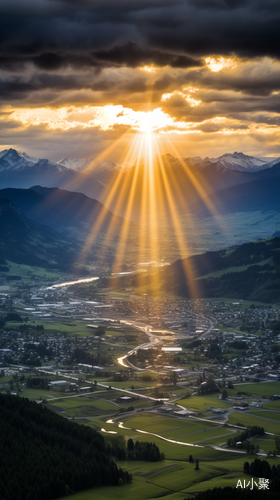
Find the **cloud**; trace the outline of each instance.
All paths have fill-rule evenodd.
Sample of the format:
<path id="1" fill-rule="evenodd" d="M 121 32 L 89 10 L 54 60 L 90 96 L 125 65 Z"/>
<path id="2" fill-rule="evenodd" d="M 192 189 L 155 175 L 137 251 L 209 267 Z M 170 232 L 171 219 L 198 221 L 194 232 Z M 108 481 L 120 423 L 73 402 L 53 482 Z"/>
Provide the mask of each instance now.
<path id="1" fill-rule="evenodd" d="M 265 142 L 274 148 L 274 139 L 269 142 L 268 137 L 274 137 L 273 127 L 279 127 L 280 58 L 279 29 L 280 5 L 278 0 L 159 0 L 83 0 L 2 0 L 0 8 L 0 106 L 8 103 L 15 109 L 51 109 L 117 106 L 130 110 L 119 116 L 123 123 L 114 122 L 111 131 L 102 132 L 97 125 L 89 130 L 82 125 L 76 125 L 75 131 L 82 143 L 94 136 L 103 144 L 101 137 L 119 137 L 132 126 L 123 120 L 130 114 L 159 109 L 168 117 L 165 133 L 193 133 L 193 142 L 200 146 L 204 137 L 212 138 L 223 133 L 234 142 L 236 135 L 258 137 L 268 131 Z M 16 143 L 12 135 L 16 130 L 23 141 L 30 137 L 43 139 L 44 132 L 58 144 L 54 133 L 46 123 L 20 125 L 6 115 L 1 122 L 5 143 Z M 68 145 L 76 138 L 72 127 L 57 133 Z M 216 121 L 222 117 L 224 122 Z"/>
<path id="2" fill-rule="evenodd" d="M 175 2 L 165 1 L 120 1 L 116 2 L 105 0 L 101 2 L 91 1 L 75 2 L 69 1 L 41 0 L 22 2 L 9 0 L 1 3 L 0 37 L 2 61 L 6 60 L 6 65 L 20 63 L 20 57 L 42 69 L 56 69 L 70 65 L 74 67 L 85 66 L 118 64 L 134 67 L 140 64 L 152 63 L 161 66 L 168 64 L 173 67 L 185 68 L 199 63 L 199 58 L 217 54 L 224 55 L 235 55 L 245 58 L 268 56 L 274 58 L 280 58 L 279 34 L 280 6 L 278 0 L 224 1 L 197 2 L 184 0 Z"/>

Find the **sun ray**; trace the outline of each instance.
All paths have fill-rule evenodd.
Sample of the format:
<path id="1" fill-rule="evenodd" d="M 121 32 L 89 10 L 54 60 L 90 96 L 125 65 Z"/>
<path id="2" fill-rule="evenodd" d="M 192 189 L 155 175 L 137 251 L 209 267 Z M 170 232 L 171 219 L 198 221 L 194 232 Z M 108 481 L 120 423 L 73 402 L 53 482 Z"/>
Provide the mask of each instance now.
<path id="1" fill-rule="evenodd" d="M 104 204 L 112 209 L 110 205 L 113 205 L 113 211 L 117 209 L 122 200 L 122 193 L 124 189 L 123 177 L 123 173 L 124 172 L 120 171 L 114 181 L 113 186 L 111 183 L 109 188 L 105 188 L 104 191 L 103 197 L 105 200 Z M 96 220 L 88 237 L 84 244 L 83 249 L 80 255 L 80 260 L 83 260 L 85 256 L 88 252 L 92 246 L 94 241 L 101 230 L 107 213 L 107 209 L 104 209 Z M 112 227 L 112 222 L 108 226 L 106 233 L 105 239 L 102 245 L 106 246 L 106 244 L 110 238 Z M 134 142 L 138 139 L 135 137 L 133 141 L 127 154 L 127 158 L 129 158 L 134 146 Z"/>
<path id="2" fill-rule="evenodd" d="M 164 167 L 160 154 L 158 155 L 160 166 L 160 173 L 161 173 L 164 186 L 168 199 L 168 207 L 169 207 L 172 220 L 172 224 L 180 251 L 181 256 L 185 256 L 189 254 L 189 250 L 187 246 L 187 241 L 185 236 L 182 232 L 179 220 L 179 215 L 176 209 L 175 203 L 170 190 L 168 181 Z M 193 298 L 199 298 L 199 293 L 198 284 L 194 281 L 195 275 L 194 277 L 193 269 L 190 268 L 189 262 L 186 258 L 184 261 L 184 269 L 186 280 L 190 282 L 190 291 Z"/>
<path id="3" fill-rule="evenodd" d="M 112 273 L 117 276 L 126 262 L 128 253 L 130 258 L 129 264 L 136 266 L 142 262 L 154 262 L 158 265 L 164 252 L 161 246 L 161 236 L 166 237 L 166 230 L 168 226 L 170 243 L 181 258 L 189 257 L 191 252 L 184 226 L 184 218 L 188 217 L 188 224 L 194 225 L 189 206 L 193 200 L 201 200 L 212 215 L 218 214 L 210 187 L 205 181 L 199 171 L 194 172 L 180 156 L 168 136 L 157 133 L 158 123 L 156 113 L 139 111 L 135 125 L 139 129 L 123 155 L 124 164 L 132 167 L 120 168 L 112 180 L 104 187 L 101 197 L 104 207 L 100 205 L 98 210 L 93 214 L 92 227 L 83 245 L 78 262 L 82 262 L 92 255 L 93 250 L 103 253 L 108 247 L 115 256 L 111 266 Z M 185 258 L 183 271 L 190 287 L 190 292 L 193 297 L 199 297 L 199 287 L 189 260 Z M 84 169 L 84 176 L 90 182 L 92 172 L 94 176 L 94 165 L 111 154 L 126 134 L 121 137 Z M 167 150 L 171 151 L 181 164 L 180 176 L 177 170 L 173 171 L 168 154 L 161 156 Z M 157 272 L 153 272 L 151 291 L 159 288 Z M 140 273 L 137 284 L 145 282 Z M 114 215 L 109 217 L 107 209 Z M 187 192 L 181 187 L 187 185 Z M 72 189 L 71 182 L 67 187 Z"/>
<path id="4" fill-rule="evenodd" d="M 174 144 L 168 138 L 170 146 L 174 153 L 178 158 L 182 166 L 185 170 L 192 185 L 198 194 L 199 195 L 199 199 L 207 208 L 213 217 L 221 215 L 217 208 L 219 198 L 217 194 L 212 192 L 210 187 L 205 180 L 200 176 L 202 175 L 196 177 L 191 170 L 181 158 Z M 218 226 L 221 230 L 226 231 L 226 227 L 222 224 L 217 221 Z"/>

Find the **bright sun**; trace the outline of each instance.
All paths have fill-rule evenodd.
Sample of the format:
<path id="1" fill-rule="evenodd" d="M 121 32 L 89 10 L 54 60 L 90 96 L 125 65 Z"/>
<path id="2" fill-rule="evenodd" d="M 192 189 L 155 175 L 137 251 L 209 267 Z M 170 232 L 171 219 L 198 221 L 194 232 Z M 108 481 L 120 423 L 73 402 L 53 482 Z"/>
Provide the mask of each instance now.
<path id="1" fill-rule="evenodd" d="M 135 112 L 135 117 L 133 117 L 135 121 L 134 127 L 141 132 L 149 134 L 166 126 L 171 125 L 172 119 L 165 113 L 160 109 L 162 108 L 157 108 L 152 111 L 144 112 L 138 111 L 140 112 Z"/>

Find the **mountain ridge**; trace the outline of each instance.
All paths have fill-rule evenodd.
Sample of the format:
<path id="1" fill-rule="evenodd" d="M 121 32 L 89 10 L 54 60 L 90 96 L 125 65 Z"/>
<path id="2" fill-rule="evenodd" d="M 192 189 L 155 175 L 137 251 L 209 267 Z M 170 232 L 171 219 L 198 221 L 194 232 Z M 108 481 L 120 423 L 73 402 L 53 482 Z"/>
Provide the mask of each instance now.
<path id="1" fill-rule="evenodd" d="M 67 226 L 71 226 L 79 228 L 83 226 L 92 225 L 98 218 L 102 218 L 102 225 L 101 230 L 107 230 L 110 225 L 119 228 L 125 221 L 108 210 L 102 203 L 97 200 L 92 199 L 81 193 L 73 192 L 57 188 L 51 188 L 38 186 L 34 186 L 28 189 L 20 188 L 5 188 L 0 190 L 0 199 L 3 198 L 9 199 L 15 205 L 28 217 L 39 223 L 45 224 L 55 229 Z"/>
<path id="2" fill-rule="evenodd" d="M 0 223 L 2 234 L 0 245 L 0 252 L 1 258 L 10 260 L 19 264 L 36 265 L 46 267 L 53 267 L 68 268 L 73 264 L 75 255 L 77 248 L 73 241 L 61 237 L 54 229 L 30 219 L 10 200 L 6 198 L 0 198 Z"/>
<path id="3" fill-rule="evenodd" d="M 91 165 L 90 171 L 98 171 L 105 169 L 114 170 L 122 167 L 127 168 L 128 164 L 122 164 L 109 160 L 105 160 L 98 162 L 92 157 L 77 159 L 65 157 L 57 161 L 50 160 L 46 158 L 38 158 L 28 155 L 27 153 L 11 148 L 0 151 L 0 172 L 8 167 L 17 169 L 20 167 L 19 163 L 27 162 L 30 166 L 45 161 L 54 166 L 55 165 L 62 169 L 66 168 L 76 172 L 80 172 L 87 168 Z M 270 168 L 275 162 L 280 161 L 280 158 L 274 157 L 260 158 L 247 155 L 242 152 L 235 152 L 233 153 L 225 153 L 221 156 L 212 158 L 208 157 L 202 158 L 200 156 L 181 158 L 177 158 L 169 153 L 162 155 L 172 161 L 172 159 L 179 160 L 187 163 L 191 163 L 201 169 L 206 163 L 220 163 L 227 168 L 235 170 L 246 171 L 250 172 Z"/>
<path id="4" fill-rule="evenodd" d="M 170 293 L 189 298 L 202 298 L 206 299 L 217 298 L 226 298 L 275 303 L 280 302 L 280 236 L 271 239 L 246 243 L 227 249 L 215 251 L 208 251 L 204 253 L 177 260 L 164 268 L 155 272 L 115 278 L 115 277 L 104 279 L 103 284 L 108 287 L 145 287 L 146 293 Z"/>
<path id="5" fill-rule="evenodd" d="M 92 199 L 98 200 L 117 216 L 128 218 L 138 223 L 144 214 L 147 221 L 151 216 L 151 212 L 156 211 L 157 217 L 165 217 L 170 218 L 171 208 L 169 203 L 173 203 L 172 211 L 179 216 L 189 213 L 195 205 L 206 200 L 208 205 L 215 201 L 215 194 L 224 189 L 234 186 L 240 186 L 240 193 L 245 191 L 241 184 L 259 180 L 265 181 L 264 186 L 270 184 L 264 180 L 280 175 L 280 163 L 277 159 L 266 163 L 262 160 L 241 153 L 225 154 L 217 158 L 177 158 L 169 153 L 161 156 L 155 156 L 152 161 L 152 167 L 143 159 L 130 167 L 124 167 L 109 160 L 78 171 L 67 167 L 62 164 L 55 163 L 47 159 L 40 159 L 35 163 L 36 159 L 14 149 L 4 150 L 4 154 L 0 155 L 0 183 L 3 188 L 27 188 L 38 185 L 48 188 L 63 188 L 71 192 L 82 193 Z M 234 168 L 229 167 L 229 157 L 234 163 Z M 244 164 L 239 169 L 235 167 L 239 161 Z M 137 184 L 131 196 L 131 187 L 135 185 L 135 179 Z M 64 157 L 64 163 L 68 164 L 70 160 Z M 246 170 L 246 165 L 250 165 L 251 171 Z M 254 162 L 256 166 L 255 171 L 252 166 Z M 129 213 L 127 214 L 129 200 Z"/>

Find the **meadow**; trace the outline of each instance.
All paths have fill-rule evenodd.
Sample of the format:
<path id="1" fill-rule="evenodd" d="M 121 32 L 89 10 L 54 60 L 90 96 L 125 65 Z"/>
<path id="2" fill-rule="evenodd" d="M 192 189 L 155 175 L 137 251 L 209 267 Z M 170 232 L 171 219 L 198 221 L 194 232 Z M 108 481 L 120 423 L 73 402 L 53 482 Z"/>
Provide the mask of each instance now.
<path id="1" fill-rule="evenodd" d="M 201 459 L 199 463 L 199 470 L 195 470 L 195 464 L 188 463 L 188 457 L 184 460 L 166 460 L 156 463 L 151 463 L 135 461 L 122 461 L 117 462 L 119 466 L 133 474 L 133 479 L 131 484 L 125 484 L 120 487 L 108 487 L 85 491 L 68 497 L 63 497 L 67 500 L 90 500 L 93 496 L 101 500 L 121 499 L 150 500 L 163 497 L 169 500 L 183 500 L 186 498 L 193 498 L 193 494 L 210 488 L 227 486 L 236 487 L 238 480 L 249 479 L 247 475 L 243 473 L 244 457 L 239 457 L 219 460 L 217 455 L 217 460 Z M 267 461 L 272 465 L 278 465 L 280 460 L 272 458 Z"/>
<path id="2" fill-rule="evenodd" d="M 234 385 L 235 389 L 239 391 L 248 392 L 249 394 L 258 396 L 262 398 L 268 398 L 273 395 L 275 394 L 279 394 L 280 396 L 280 382 L 276 382 L 272 381 L 273 382 L 263 382 L 251 384 L 241 383 L 243 384 L 236 384 Z"/>
<path id="3" fill-rule="evenodd" d="M 244 425 L 246 427 L 254 425 L 259 426 L 264 428 L 266 432 L 270 432 L 276 434 L 278 434 L 280 430 L 279 422 L 268 419 L 257 417 L 249 413 L 234 412 L 229 415 L 229 423 L 237 425 L 240 424 Z"/>

